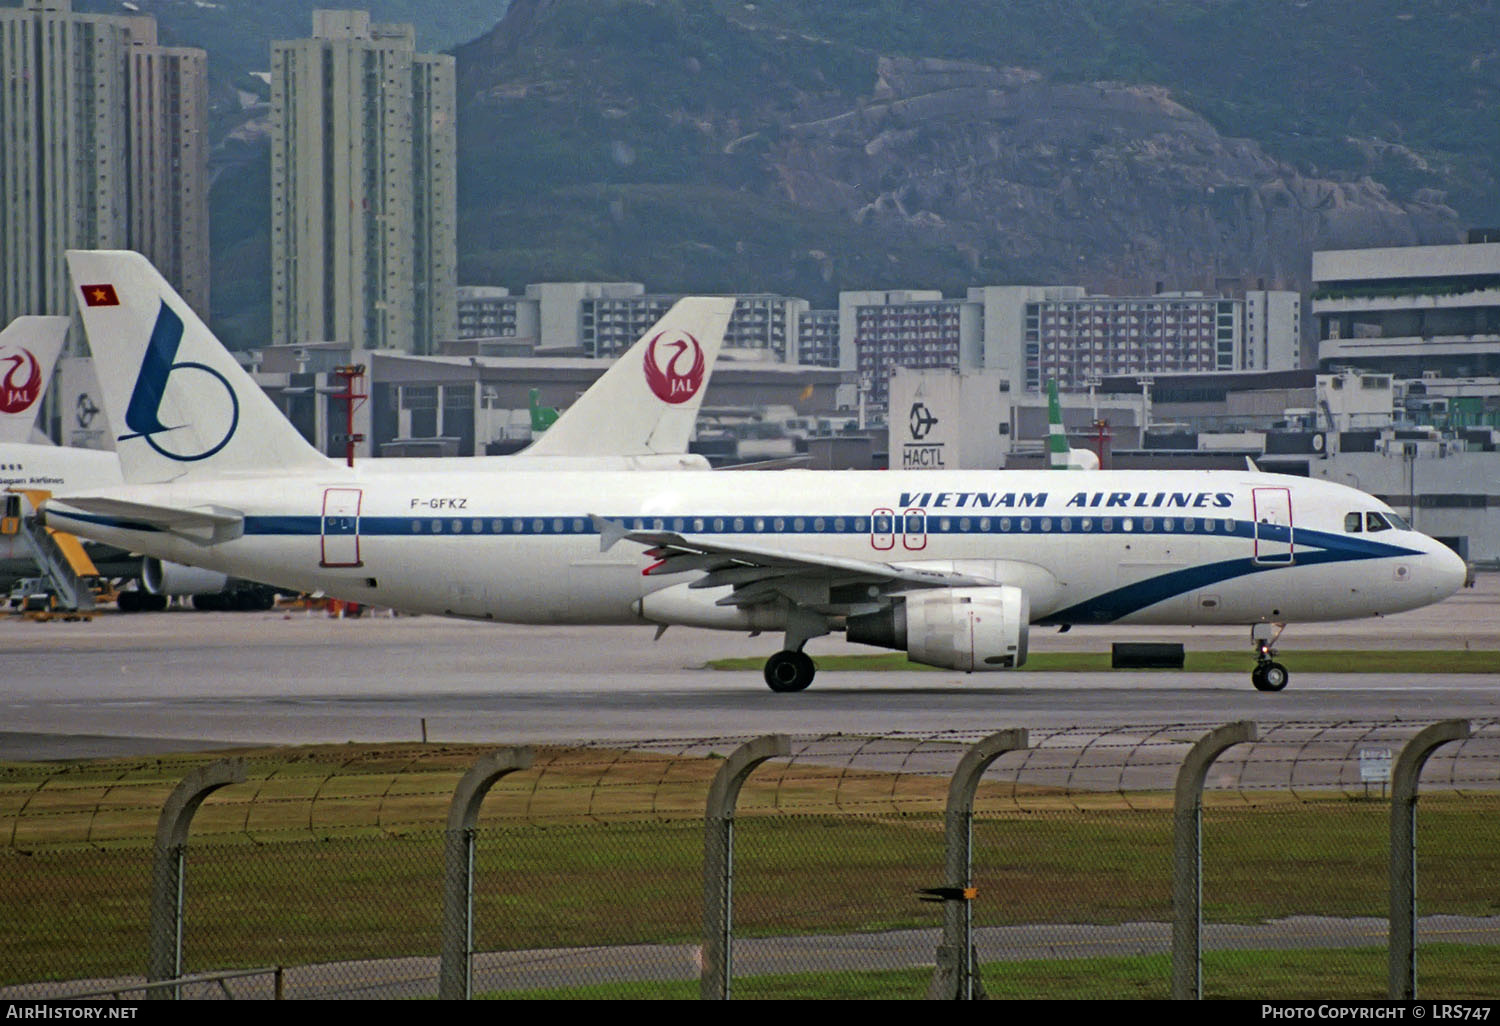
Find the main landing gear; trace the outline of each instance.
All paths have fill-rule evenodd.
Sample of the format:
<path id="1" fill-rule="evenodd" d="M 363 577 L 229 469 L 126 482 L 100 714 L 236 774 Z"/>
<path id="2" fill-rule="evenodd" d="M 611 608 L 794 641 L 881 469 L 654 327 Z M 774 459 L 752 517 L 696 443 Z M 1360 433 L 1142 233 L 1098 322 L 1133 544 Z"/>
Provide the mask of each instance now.
<path id="1" fill-rule="evenodd" d="M 776 653 L 767 660 L 764 670 L 765 681 L 774 692 L 792 692 L 804 690 L 811 684 L 815 674 L 815 665 L 810 657 L 801 651 L 786 650 Z"/>
<path id="2" fill-rule="evenodd" d="M 816 669 L 813 660 L 802 651 L 808 639 L 828 634 L 830 629 L 827 619 L 821 615 L 797 608 L 789 610 L 783 650 L 770 657 L 765 664 L 764 675 L 767 684 L 773 691 L 785 693 L 804 690 L 812 683 Z"/>
<path id="3" fill-rule="evenodd" d="M 1257 624 L 1252 629 L 1252 640 L 1255 646 L 1257 663 L 1251 674 L 1252 682 L 1257 690 L 1272 692 L 1284 690 L 1289 681 L 1289 673 L 1283 665 L 1274 660 L 1275 653 L 1274 645 L 1285 628 L 1285 624 L 1277 625 L 1274 635 L 1269 635 L 1270 624 Z"/>

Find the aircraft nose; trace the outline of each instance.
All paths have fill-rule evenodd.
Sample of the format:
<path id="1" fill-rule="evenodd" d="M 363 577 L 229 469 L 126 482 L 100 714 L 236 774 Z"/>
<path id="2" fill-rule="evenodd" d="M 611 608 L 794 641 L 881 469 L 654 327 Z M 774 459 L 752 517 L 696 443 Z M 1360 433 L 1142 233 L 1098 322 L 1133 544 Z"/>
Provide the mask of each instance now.
<path id="1" fill-rule="evenodd" d="M 1439 593 L 1439 599 L 1450 596 L 1459 590 L 1467 580 L 1468 566 L 1454 551 L 1438 541 L 1433 546 L 1427 561 L 1430 565 L 1434 589 Z"/>

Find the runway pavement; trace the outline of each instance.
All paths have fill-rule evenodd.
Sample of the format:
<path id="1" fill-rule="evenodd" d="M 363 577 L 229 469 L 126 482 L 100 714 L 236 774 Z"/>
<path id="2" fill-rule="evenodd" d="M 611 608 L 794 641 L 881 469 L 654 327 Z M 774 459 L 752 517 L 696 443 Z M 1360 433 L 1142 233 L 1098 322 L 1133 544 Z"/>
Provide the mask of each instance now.
<path id="1" fill-rule="evenodd" d="M 973 730 L 1185 722 L 1474 717 L 1500 716 L 1500 674 L 1300 674 L 1284 693 L 1262 694 L 1249 686 L 1249 637 L 1245 628 L 1078 628 L 1066 634 L 1034 630 L 1031 651 L 1104 650 L 1118 640 L 1181 640 L 1191 650 L 1245 649 L 1245 673 L 1138 672 L 977 674 L 821 672 L 809 692 L 780 696 L 767 690 L 758 671 L 718 672 L 702 668 L 709 658 L 768 655 L 779 646 L 779 636 L 752 637 L 675 628 L 653 644 L 653 628 L 535 628 L 380 614 L 344 621 L 308 613 L 172 613 L 103 616 L 90 624 L 0 619 L 0 759 L 73 758 L 249 744 L 419 740 L 425 719 L 428 740 L 496 743 L 720 736 L 779 731 L 796 733 Z M 1368 621 L 1290 627 L 1281 649 L 1500 649 L 1500 574 L 1482 574 L 1475 586 L 1430 609 Z M 809 644 L 810 654 L 873 651 L 826 637 Z"/>

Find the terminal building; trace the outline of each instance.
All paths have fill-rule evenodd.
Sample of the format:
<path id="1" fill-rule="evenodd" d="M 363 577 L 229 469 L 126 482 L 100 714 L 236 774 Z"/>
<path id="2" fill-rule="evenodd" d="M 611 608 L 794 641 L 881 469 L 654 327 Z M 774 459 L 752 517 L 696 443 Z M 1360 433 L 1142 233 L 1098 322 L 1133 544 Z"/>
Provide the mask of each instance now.
<path id="1" fill-rule="evenodd" d="M 1317 326 L 1319 364 L 1325 367 L 1346 366 L 1390 373 L 1404 378 L 1500 378 L 1500 231 L 1474 231 L 1468 244 L 1315 252 L 1313 258 L 1312 316 Z"/>
<path id="2" fill-rule="evenodd" d="M 269 347 L 255 352 L 251 373 L 308 440 L 329 456 L 345 455 L 346 417 L 336 368 L 360 363 L 364 368 L 363 391 L 370 398 L 356 413 L 355 431 L 367 440 L 356 448 L 359 457 L 500 455 L 521 449 L 533 439 L 531 407 L 566 408 L 612 365 L 612 360 L 549 356 L 510 358 L 483 356 L 423 357 L 384 351 L 355 351 L 341 344 Z M 739 361 L 720 357 L 709 383 L 704 409 L 737 410 L 743 418 L 770 407 L 808 414 L 835 409 L 847 401 L 840 371 L 760 361 Z"/>

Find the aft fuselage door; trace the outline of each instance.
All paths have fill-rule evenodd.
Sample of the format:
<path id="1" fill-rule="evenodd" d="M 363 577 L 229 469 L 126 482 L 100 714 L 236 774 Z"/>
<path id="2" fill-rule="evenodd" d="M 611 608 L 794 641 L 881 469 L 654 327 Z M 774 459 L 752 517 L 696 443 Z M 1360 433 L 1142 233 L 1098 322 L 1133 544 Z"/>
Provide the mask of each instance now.
<path id="1" fill-rule="evenodd" d="M 362 500 L 362 489 L 330 488 L 325 489 L 321 522 L 321 552 L 320 567 L 358 567 L 363 565 L 360 553 L 359 523 Z"/>
<path id="2" fill-rule="evenodd" d="M 1286 488 L 1265 487 L 1252 489 L 1254 528 L 1254 561 L 1263 564 L 1291 564 L 1294 560 L 1294 531 L 1290 490 Z"/>

